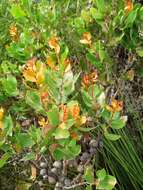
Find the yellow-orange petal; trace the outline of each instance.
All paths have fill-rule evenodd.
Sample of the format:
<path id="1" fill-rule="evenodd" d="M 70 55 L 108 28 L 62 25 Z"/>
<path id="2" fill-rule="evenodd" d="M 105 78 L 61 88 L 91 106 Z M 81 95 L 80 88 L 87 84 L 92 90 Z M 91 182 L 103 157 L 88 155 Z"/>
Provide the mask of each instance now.
<path id="1" fill-rule="evenodd" d="M 66 130 L 66 125 L 63 121 L 63 123 L 61 123 L 58 127 L 64 130 L 65 128 Z"/>
<path id="2" fill-rule="evenodd" d="M 3 118 L 4 114 L 4 110 L 1 106 L 0 111 L 0 122 Z"/>
<path id="3" fill-rule="evenodd" d="M 60 47 L 58 43 L 58 40 L 60 40 L 56 37 L 52 37 L 48 42 L 49 45 L 52 50 L 53 48 L 58 55 L 60 52 Z"/>
<path id="4" fill-rule="evenodd" d="M 125 11 L 129 12 L 133 10 L 133 4 L 131 0 L 127 0 L 125 6 Z"/>
<path id="5" fill-rule="evenodd" d="M 84 34 L 83 32 L 82 40 L 81 38 L 80 43 L 84 44 L 88 44 L 91 45 L 92 41 L 91 40 L 91 36 L 90 32 L 85 32 Z"/>
<path id="6" fill-rule="evenodd" d="M 24 69 L 23 74 L 24 77 L 27 81 L 36 82 L 36 73 L 29 69 Z"/>
<path id="7" fill-rule="evenodd" d="M 55 68 L 55 64 L 51 57 L 49 57 L 51 56 L 47 57 L 47 62 L 46 62 L 49 67 L 54 70 Z"/>

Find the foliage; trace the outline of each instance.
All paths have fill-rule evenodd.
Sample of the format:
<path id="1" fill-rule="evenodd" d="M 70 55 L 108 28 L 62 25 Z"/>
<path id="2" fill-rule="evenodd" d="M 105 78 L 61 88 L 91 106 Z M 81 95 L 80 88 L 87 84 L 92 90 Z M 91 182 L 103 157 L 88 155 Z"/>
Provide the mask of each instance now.
<path id="1" fill-rule="evenodd" d="M 0 82 L 1 86 L 0 93 L 0 145 L 1 155 L 0 166 L 1 168 L 17 155 L 22 154 L 22 159 L 26 160 L 35 161 L 37 157 L 41 156 L 50 155 L 53 160 L 67 160 L 76 159 L 82 152 L 81 140 L 87 135 L 98 139 L 98 135 L 113 147 L 112 142 L 123 138 L 123 133 L 119 131 L 126 125 L 127 117 L 124 113 L 123 106 L 123 101 L 118 99 L 117 94 L 110 94 L 111 86 L 116 86 L 115 73 L 115 64 L 114 51 L 120 44 L 132 54 L 140 60 L 131 73 L 128 68 L 121 76 L 121 80 L 129 81 L 133 79 L 135 71 L 137 75 L 142 76 L 141 61 L 143 56 L 142 45 L 142 19 L 143 8 L 140 4 L 129 1 L 116 2 L 100 0 L 92 0 L 88 2 L 84 0 L 75 2 L 68 0 L 64 1 L 30 0 L 24 0 L 14 1 L 10 0 L 6 2 L 2 0 L 0 4 L 0 25 L 2 29 L 0 32 L 0 56 Z M 86 182 L 86 188 L 89 189 L 94 185 L 99 189 L 113 189 L 116 184 L 116 179 L 112 176 L 107 174 L 104 169 L 96 171 L 96 176 L 94 176 L 94 168 L 89 164 L 85 169 L 83 177 Z M 134 59 L 133 55 L 130 59 Z"/>

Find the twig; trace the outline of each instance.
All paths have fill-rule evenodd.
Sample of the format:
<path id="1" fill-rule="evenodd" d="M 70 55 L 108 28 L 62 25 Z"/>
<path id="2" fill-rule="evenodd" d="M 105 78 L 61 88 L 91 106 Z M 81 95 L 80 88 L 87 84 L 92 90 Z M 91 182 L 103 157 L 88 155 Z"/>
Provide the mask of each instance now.
<path id="1" fill-rule="evenodd" d="M 31 159 L 29 162 L 33 165 L 35 165 L 33 166 L 39 170 L 41 168 L 37 165 L 38 164 L 33 161 Z"/>
<path id="2" fill-rule="evenodd" d="M 75 184 L 71 186 L 67 187 L 66 186 L 62 188 L 66 190 L 75 188 L 81 186 L 89 184 L 87 182 L 83 182 L 81 183 Z"/>

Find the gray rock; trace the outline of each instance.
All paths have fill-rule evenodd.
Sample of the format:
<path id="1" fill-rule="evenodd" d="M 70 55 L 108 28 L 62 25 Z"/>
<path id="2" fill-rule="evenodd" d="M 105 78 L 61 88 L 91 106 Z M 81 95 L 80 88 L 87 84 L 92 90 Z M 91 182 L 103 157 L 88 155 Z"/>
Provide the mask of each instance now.
<path id="1" fill-rule="evenodd" d="M 47 168 L 47 163 L 43 162 L 41 162 L 40 165 L 41 168 Z"/>
<path id="2" fill-rule="evenodd" d="M 43 176 L 47 174 L 47 170 L 45 169 L 41 169 L 40 171 L 40 175 Z"/>
<path id="3" fill-rule="evenodd" d="M 56 184 L 56 179 L 54 177 L 48 176 L 48 182 L 51 184 Z"/>
<path id="4" fill-rule="evenodd" d="M 53 164 L 54 167 L 60 169 L 62 168 L 62 162 L 60 161 L 55 161 Z"/>

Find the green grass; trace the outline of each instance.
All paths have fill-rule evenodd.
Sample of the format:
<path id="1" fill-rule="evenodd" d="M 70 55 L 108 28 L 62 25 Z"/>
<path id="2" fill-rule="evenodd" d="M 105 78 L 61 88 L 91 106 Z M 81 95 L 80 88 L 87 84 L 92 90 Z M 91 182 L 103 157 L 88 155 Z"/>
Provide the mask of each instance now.
<path id="1" fill-rule="evenodd" d="M 105 145 L 105 147 L 103 155 L 106 167 L 112 172 L 112 174 L 116 176 L 119 185 L 117 189 L 120 190 L 128 190 L 130 189 L 139 190 L 143 188 L 143 163 L 141 157 L 140 152 L 137 152 L 138 145 L 134 143 L 133 136 L 128 126 L 123 130 L 117 133 L 123 137 L 119 140 L 115 142 L 111 142 L 106 140 L 104 141 Z M 135 137 L 138 138 L 139 144 L 143 144 L 142 137 L 143 134 L 140 129 L 140 132 L 138 136 Z M 142 125 L 137 126 L 138 122 L 132 123 L 134 127 L 138 128 L 138 126 L 141 130 Z"/>

